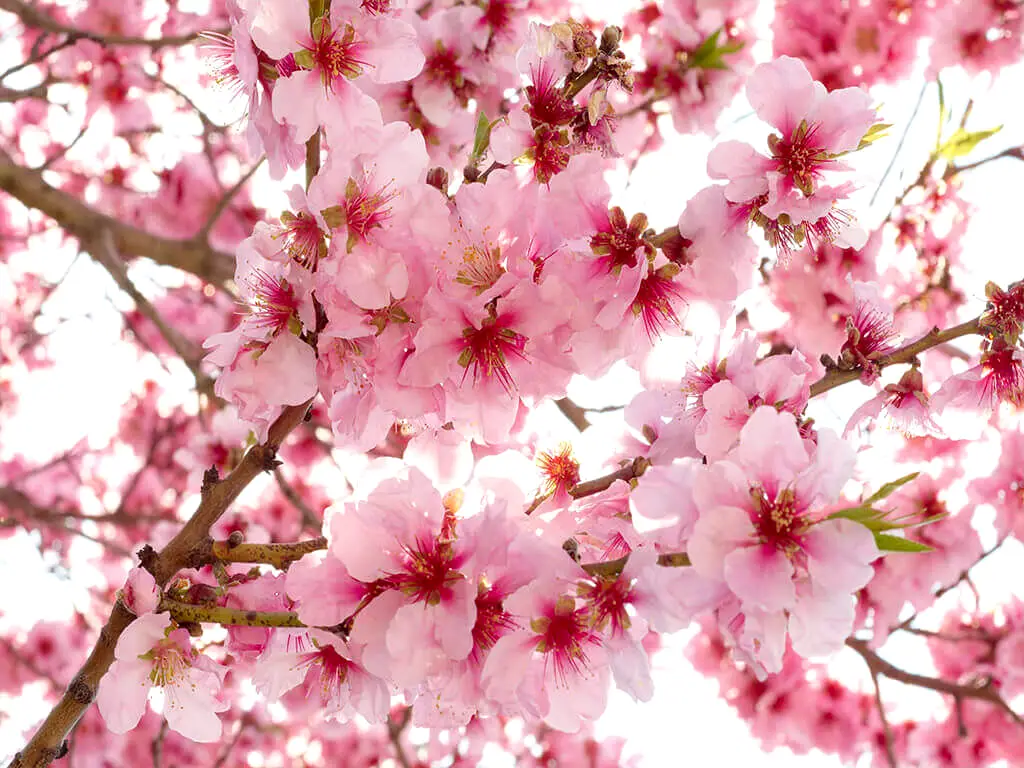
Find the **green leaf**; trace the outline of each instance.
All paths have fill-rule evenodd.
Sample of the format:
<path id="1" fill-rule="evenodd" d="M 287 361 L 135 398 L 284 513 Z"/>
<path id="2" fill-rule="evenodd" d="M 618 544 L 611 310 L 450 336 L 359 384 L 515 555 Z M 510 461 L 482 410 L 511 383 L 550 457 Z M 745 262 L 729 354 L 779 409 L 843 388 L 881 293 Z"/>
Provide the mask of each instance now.
<path id="1" fill-rule="evenodd" d="M 885 552 L 929 552 L 933 549 L 925 544 L 901 537 L 889 535 L 881 533 L 875 533 L 874 538 L 879 550 Z"/>
<path id="2" fill-rule="evenodd" d="M 479 160 L 485 153 L 489 145 L 490 136 L 493 125 L 488 119 L 485 113 L 481 110 L 478 114 L 472 153 L 472 158 Z"/>
<path id="3" fill-rule="evenodd" d="M 862 506 L 869 506 L 878 501 L 885 499 L 901 487 L 916 478 L 920 472 L 915 472 L 885 484 L 871 496 L 863 502 Z"/>
<path id="4" fill-rule="evenodd" d="M 703 69 L 726 70 L 730 69 L 729 65 L 723 60 L 724 56 L 734 54 L 742 50 L 746 44 L 740 41 L 728 41 L 720 46 L 718 42 L 723 30 L 719 28 L 705 39 L 690 55 L 686 62 L 687 67 L 695 69 Z"/>
<path id="5" fill-rule="evenodd" d="M 845 508 L 832 513 L 828 517 L 828 519 L 834 519 L 841 518 L 861 522 L 876 516 L 880 513 L 869 506 L 862 505 L 855 507 Z"/>
<path id="6" fill-rule="evenodd" d="M 952 160 L 969 154 L 982 141 L 998 133 L 1004 127 L 1001 125 L 994 128 L 977 131 L 967 131 L 963 128 L 958 128 L 938 150 L 938 154 L 947 160 Z"/>

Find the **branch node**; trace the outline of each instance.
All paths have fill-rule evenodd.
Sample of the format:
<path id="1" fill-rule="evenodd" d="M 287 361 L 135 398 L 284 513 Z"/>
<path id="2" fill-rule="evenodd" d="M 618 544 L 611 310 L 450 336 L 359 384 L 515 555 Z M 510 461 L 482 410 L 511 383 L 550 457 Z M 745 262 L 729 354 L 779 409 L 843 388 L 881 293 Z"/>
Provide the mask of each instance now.
<path id="1" fill-rule="evenodd" d="M 157 558 L 157 553 L 151 545 L 146 544 L 136 553 L 139 559 L 140 565 L 152 574 L 156 575 L 154 570 Z"/>
<path id="2" fill-rule="evenodd" d="M 266 472 L 273 472 L 278 467 L 284 463 L 276 458 L 276 450 L 272 448 L 268 448 L 261 458 L 261 469 Z"/>
<path id="3" fill-rule="evenodd" d="M 203 474 L 201 489 L 201 494 L 205 497 L 215 485 L 220 482 L 220 477 L 216 466 L 210 466 Z"/>
<path id="4" fill-rule="evenodd" d="M 230 550 L 237 547 L 244 543 L 244 534 L 238 530 L 234 530 L 229 536 L 227 540 L 227 545 Z"/>
<path id="5" fill-rule="evenodd" d="M 76 677 L 69 686 L 68 690 L 72 698 L 75 702 L 83 705 L 87 705 L 91 703 L 95 696 L 95 691 L 80 677 Z"/>

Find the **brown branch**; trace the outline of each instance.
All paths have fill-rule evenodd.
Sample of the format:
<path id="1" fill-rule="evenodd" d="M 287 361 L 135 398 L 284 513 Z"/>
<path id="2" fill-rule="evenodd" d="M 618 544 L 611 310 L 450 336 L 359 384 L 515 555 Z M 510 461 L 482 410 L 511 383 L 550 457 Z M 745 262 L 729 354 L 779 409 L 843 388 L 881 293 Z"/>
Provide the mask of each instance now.
<path id="1" fill-rule="evenodd" d="M 101 232 L 108 231 L 118 252 L 135 256 L 144 256 L 160 264 L 184 270 L 212 283 L 225 284 L 234 277 L 234 260 L 231 255 L 214 249 L 198 241 L 169 239 L 153 235 L 100 212 L 85 204 L 75 196 L 47 184 L 39 171 L 19 166 L 4 150 L 0 148 L 0 188 L 31 209 L 36 209 L 54 220 L 65 230 L 84 244 L 90 242 Z"/>
<path id="2" fill-rule="evenodd" d="M 969 163 L 960 166 L 950 165 L 943 176 L 947 180 L 958 174 L 971 170 L 984 165 L 990 162 L 1003 158 L 1013 158 L 1019 160 L 1024 161 L 1024 146 L 1016 146 L 1004 150 L 994 155 Z"/>
<path id="3" fill-rule="evenodd" d="M 893 733 L 885 709 L 880 687 L 879 674 L 872 670 L 872 681 L 874 686 L 876 706 L 883 729 L 884 744 L 887 762 L 890 768 L 898 768 L 898 763 L 895 750 Z"/>
<path id="4" fill-rule="evenodd" d="M 116 252 L 109 229 L 103 231 L 90 243 L 83 242 L 95 260 L 103 266 L 122 290 L 133 300 L 141 314 L 151 322 L 171 348 L 182 360 L 192 373 L 198 390 L 213 396 L 213 381 L 200 370 L 202 355 L 198 347 L 165 322 L 151 302 L 138 290 L 128 275 L 126 266 Z"/>
<path id="5" fill-rule="evenodd" d="M 629 559 L 629 554 L 613 560 L 594 563 L 581 564 L 581 567 L 591 575 L 606 577 L 616 577 L 621 573 Z M 676 553 L 665 553 L 658 556 L 657 565 L 664 567 L 688 567 L 693 565 L 685 551 Z"/>
<path id="6" fill-rule="evenodd" d="M 197 605 L 164 598 L 160 602 L 158 612 L 167 612 L 179 624 L 215 623 L 224 626 L 233 626 L 302 628 L 306 627 L 295 612 L 285 611 L 259 611 L 233 608 L 214 605 Z"/>
<path id="7" fill-rule="evenodd" d="M 923 337 L 873 361 L 877 368 L 881 369 L 896 364 L 910 363 L 920 353 L 966 335 L 983 334 L 979 317 L 945 330 L 934 328 Z M 815 397 L 834 388 L 859 379 L 863 372 L 860 366 L 849 370 L 833 368 L 810 387 L 810 396 Z"/>
<path id="8" fill-rule="evenodd" d="M 209 235 L 216 223 L 241 189 L 251 178 L 265 160 L 263 155 L 252 167 L 241 176 L 235 184 L 222 195 L 217 204 L 209 215 L 206 222 L 195 237 L 204 241 L 208 241 Z M 213 170 L 216 178 L 216 169 Z"/>
<path id="9" fill-rule="evenodd" d="M 321 530 L 323 522 L 286 478 L 279 468 L 275 468 L 273 474 L 282 494 L 302 516 L 304 527 L 314 530 Z"/>
<path id="10" fill-rule="evenodd" d="M 148 38 L 115 34 L 103 34 L 63 24 L 31 4 L 18 0 L 0 0 L 0 9 L 15 14 L 26 26 L 52 33 L 68 35 L 75 42 L 81 39 L 87 39 L 102 45 L 144 46 L 156 50 L 163 47 L 186 45 L 195 41 L 199 37 L 200 32 L 160 38 Z"/>
<path id="11" fill-rule="evenodd" d="M 191 518 L 158 555 L 149 547 L 140 551 L 140 559 L 162 588 L 182 568 L 192 565 L 196 551 L 209 536 L 209 530 L 253 479 L 262 472 L 273 469 L 277 450 L 287 435 L 303 421 L 311 402 L 286 408 L 270 428 L 267 442 L 251 447 L 233 471 L 222 480 L 206 484 L 198 508 Z M 23 750 L 15 756 L 10 768 L 45 768 L 60 754 L 67 738 L 94 699 L 101 679 L 114 660 L 114 652 L 118 638 L 136 617 L 118 600 L 115 604 L 93 650 L 62 696 Z"/>
<path id="12" fill-rule="evenodd" d="M 590 421 L 587 419 L 585 410 L 568 397 L 563 397 L 554 401 L 556 405 L 561 412 L 573 425 L 578 431 L 582 432 L 590 426 Z"/>
<path id="13" fill-rule="evenodd" d="M 402 733 L 407 726 L 411 718 L 411 707 L 406 707 L 397 721 L 389 715 L 387 723 L 388 735 L 395 752 L 396 759 L 402 768 L 411 768 L 412 765 L 404 749 L 401 739 Z"/>
<path id="14" fill-rule="evenodd" d="M 651 464 L 645 457 L 636 457 L 627 465 L 603 476 L 595 479 L 578 483 L 569 490 L 569 494 L 574 498 L 581 498 L 607 490 L 617 480 L 627 481 L 640 477 Z"/>
<path id="15" fill-rule="evenodd" d="M 243 543 L 232 546 L 231 541 L 222 541 L 212 542 L 209 549 L 209 559 L 203 558 L 202 565 L 218 561 L 225 563 L 258 563 L 269 564 L 280 570 L 285 570 L 293 563 L 307 554 L 327 548 L 327 539 L 322 536 L 313 539 L 291 543 L 247 544 Z"/>
<path id="16" fill-rule="evenodd" d="M 846 641 L 846 645 L 861 655 L 873 675 L 881 675 L 905 684 L 927 689 L 952 696 L 957 703 L 965 699 L 972 699 L 989 702 L 1005 712 L 1019 725 L 1024 726 L 1024 721 L 1001 697 L 990 679 L 985 680 L 979 684 L 961 684 L 938 678 L 907 672 L 883 659 L 869 647 L 867 641 L 850 637 Z"/>

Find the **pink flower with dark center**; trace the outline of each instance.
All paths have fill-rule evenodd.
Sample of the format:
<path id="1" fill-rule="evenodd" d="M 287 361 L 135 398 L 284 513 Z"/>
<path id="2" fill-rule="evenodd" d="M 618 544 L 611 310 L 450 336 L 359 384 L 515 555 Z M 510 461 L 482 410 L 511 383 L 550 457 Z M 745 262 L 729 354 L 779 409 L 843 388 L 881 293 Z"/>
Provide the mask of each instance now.
<path id="1" fill-rule="evenodd" d="M 946 380 L 932 398 L 933 406 L 938 412 L 950 407 L 962 410 L 975 411 L 992 411 L 1001 402 L 1009 402 L 1015 405 L 1024 404 L 1024 350 L 1008 344 L 1000 338 L 991 342 L 987 350 L 983 352 L 980 364 Z"/>
<path id="2" fill-rule="evenodd" d="M 358 649 L 351 647 L 338 636 L 321 630 L 312 629 L 304 631 L 279 630 L 257 664 L 254 679 L 257 686 L 271 701 L 300 685 L 307 698 L 314 698 L 327 716 L 344 722 L 359 714 L 371 722 L 382 722 L 387 716 L 390 697 L 386 682 L 368 673 L 359 661 Z"/>
<path id="3" fill-rule="evenodd" d="M 367 242 L 369 233 L 374 229 L 385 227 L 392 214 L 391 202 L 400 194 L 389 181 L 379 186 L 368 175 L 360 186 L 355 180 L 350 180 L 346 188 L 346 195 L 344 204 L 345 220 L 349 235 L 347 248 L 350 253 L 356 241 Z"/>
<path id="4" fill-rule="evenodd" d="M 580 465 L 573 455 L 571 443 L 561 443 L 556 451 L 550 452 L 542 451 L 537 454 L 536 463 L 544 478 L 540 491 L 540 495 L 546 497 L 553 497 L 564 502 L 569 501 L 569 490 L 580 481 Z"/>
<path id="5" fill-rule="evenodd" d="M 298 322 L 300 302 L 292 286 L 282 277 L 275 278 L 259 268 L 254 268 L 249 275 L 248 284 L 250 295 L 245 311 L 251 319 L 252 326 L 265 332 L 269 335 L 273 335 L 287 328 L 294 318 Z"/>
<path id="6" fill-rule="evenodd" d="M 471 326 L 462 331 L 463 346 L 458 358 L 458 365 L 464 368 L 463 381 L 472 372 L 474 383 L 478 383 L 481 378 L 497 380 L 508 394 L 512 394 L 516 387 L 516 383 L 511 374 L 508 363 L 510 359 L 527 361 L 525 350 L 527 337 L 513 329 L 515 316 L 493 314 L 484 319 L 479 328 Z"/>
<path id="7" fill-rule="evenodd" d="M 580 108 L 564 96 L 562 90 L 558 86 L 561 76 L 551 64 L 541 59 L 537 64 L 529 66 L 531 85 L 526 86 L 525 91 L 528 102 L 523 108 L 535 126 L 542 124 L 557 126 L 567 125 L 579 112 Z"/>
<path id="8" fill-rule="evenodd" d="M 1005 291 L 995 284 L 990 282 L 986 287 L 987 304 L 986 309 L 981 319 L 982 328 L 991 329 L 992 335 L 1001 335 L 1008 341 L 1016 340 L 1024 329 L 1024 281 L 1019 281 L 1009 286 Z"/>
<path id="9" fill-rule="evenodd" d="M 318 72 L 327 91 L 333 92 L 341 82 L 354 79 L 359 76 L 368 65 L 366 56 L 368 49 L 367 43 L 359 39 L 351 25 L 332 27 L 330 21 L 324 16 L 313 23 L 311 42 L 301 44 L 305 55 L 296 56 L 296 60 L 299 65 Z"/>
<path id="10" fill-rule="evenodd" d="M 932 417 L 930 406 L 930 399 L 924 387 L 923 377 L 915 365 L 903 375 L 898 383 L 885 386 L 882 392 L 858 408 L 851 416 L 844 431 L 844 437 L 866 419 L 884 416 L 886 426 L 908 436 L 923 436 L 927 435 L 942 436 L 942 430 Z"/>
<path id="11" fill-rule="evenodd" d="M 304 267 L 315 272 L 319 261 L 328 253 L 324 237 L 313 215 L 305 211 L 300 211 L 297 215 L 287 211 L 281 215 L 279 226 L 275 237 L 283 239 L 282 252 Z"/>
<path id="12" fill-rule="evenodd" d="M 591 250 L 598 256 L 597 260 L 610 272 L 618 273 L 624 267 L 635 267 L 640 257 L 649 258 L 654 256 L 656 248 L 643 238 L 649 226 L 647 216 L 642 213 L 635 214 L 628 222 L 623 211 L 619 206 L 608 210 L 607 221 L 599 226 L 598 230 L 590 239 Z"/>
<path id="13" fill-rule="evenodd" d="M 588 669 L 589 661 L 588 655 L 592 647 L 601 647 L 601 637 L 591 629 L 590 612 L 586 606 L 577 608 L 574 598 L 562 596 L 549 603 L 541 616 L 530 621 L 530 629 L 534 636 L 532 640 L 535 650 L 543 655 L 546 672 L 549 664 L 556 682 L 566 686 L 572 677 L 578 676 Z"/>
<path id="14" fill-rule="evenodd" d="M 861 380 L 869 384 L 878 378 L 879 370 L 875 361 L 896 349 L 895 341 L 898 337 L 894 324 L 892 311 L 881 299 L 875 286 L 865 283 L 858 283 L 854 286 L 855 304 L 854 312 L 846 321 L 847 339 L 840 350 L 840 362 L 850 366 L 857 366 L 862 369 Z"/>
<path id="15" fill-rule="evenodd" d="M 477 666 L 481 666 L 488 653 L 501 637 L 519 628 L 519 624 L 512 615 L 504 609 L 503 601 L 507 594 L 500 583 L 487 586 L 481 580 L 475 601 L 476 609 L 476 620 L 472 630 L 473 648 L 468 659 Z"/>
<path id="16" fill-rule="evenodd" d="M 641 280 L 637 294 L 631 306 L 632 313 L 641 319 L 645 331 L 652 342 L 671 327 L 680 328 L 681 322 L 675 308 L 683 303 L 682 291 L 674 279 L 679 270 L 673 263 L 656 270 L 651 270 L 647 276 Z"/>

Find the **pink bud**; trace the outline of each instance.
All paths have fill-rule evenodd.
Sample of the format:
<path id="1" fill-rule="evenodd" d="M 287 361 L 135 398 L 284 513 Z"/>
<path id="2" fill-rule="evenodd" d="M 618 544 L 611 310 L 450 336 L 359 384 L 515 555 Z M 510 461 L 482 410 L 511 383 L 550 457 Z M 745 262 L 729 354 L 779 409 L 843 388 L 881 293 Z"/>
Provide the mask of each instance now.
<path id="1" fill-rule="evenodd" d="M 121 593 L 122 601 L 128 609 L 138 616 L 155 611 L 159 603 L 160 591 L 156 584 L 154 577 L 145 569 L 137 566 L 131 569 Z"/>

